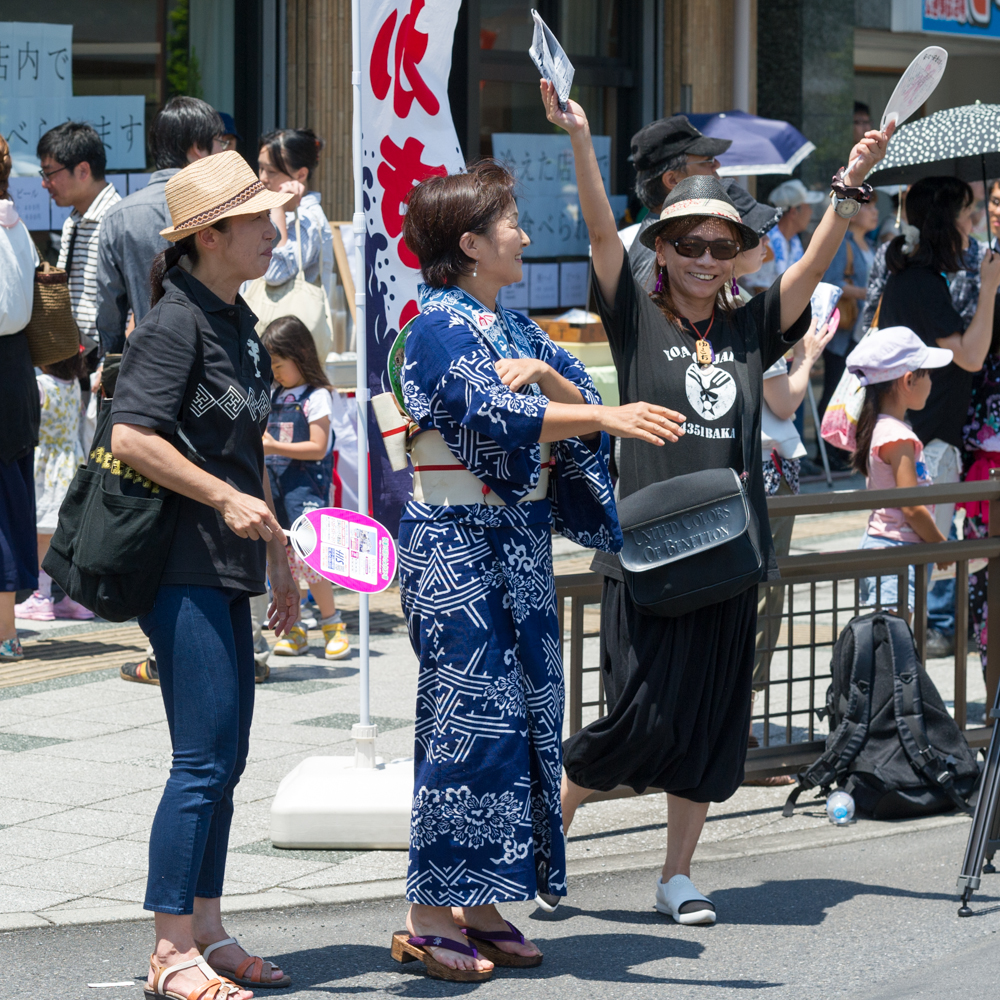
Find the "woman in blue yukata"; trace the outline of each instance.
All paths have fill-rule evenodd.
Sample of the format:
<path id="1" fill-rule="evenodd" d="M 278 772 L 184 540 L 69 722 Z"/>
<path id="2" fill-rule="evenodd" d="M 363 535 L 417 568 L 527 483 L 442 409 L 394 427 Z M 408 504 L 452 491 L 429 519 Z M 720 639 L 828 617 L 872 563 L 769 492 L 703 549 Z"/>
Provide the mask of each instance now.
<path id="1" fill-rule="evenodd" d="M 567 892 L 560 795 L 564 687 L 551 552 L 552 527 L 582 544 L 613 553 L 622 545 L 607 464 L 610 434 L 662 445 L 682 434 L 678 413 L 650 403 L 605 408 L 582 364 L 552 342 L 534 322 L 497 304 L 499 290 L 522 279 L 521 252 L 530 241 L 519 225 L 511 174 L 496 162 L 483 161 L 464 174 L 428 179 L 411 192 L 403 237 L 422 265 L 421 313 L 406 340 L 402 390 L 411 425 L 414 496 L 405 509 L 399 528 L 400 587 L 411 640 L 420 662 L 416 714 L 415 783 L 411 827 L 407 930 L 394 934 L 392 952 L 397 961 L 422 960 L 431 976 L 463 981 L 488 979 L 495 965 L 538 966 L 542 953 L 497 913 L 496 904 Z"/>

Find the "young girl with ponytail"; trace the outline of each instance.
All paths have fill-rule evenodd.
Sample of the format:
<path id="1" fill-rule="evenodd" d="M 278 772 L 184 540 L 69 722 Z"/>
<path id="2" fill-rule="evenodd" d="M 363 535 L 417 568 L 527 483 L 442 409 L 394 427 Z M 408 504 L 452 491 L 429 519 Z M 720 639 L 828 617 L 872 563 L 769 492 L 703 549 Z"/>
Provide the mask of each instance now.
<path id="1" fill-rule="evenodd" d="M 278 521 L 286 532 L 301 514 L 331 504 L 334 434 L 332 430 L 333 410 L 333 389 L 325 373 L 309 330 L 297 317 L 287 316 L 274 320 L 263 333 L 262 342 L 271 357 L 274 382 L 268 426 L 263 438 L 263 449 Z M 332 584 L 307 566 L 290 545 L 287 550 L 292 571 L 302 591 L 311 590 L 319 608 L 326 660 L 339 660 L 351 655 L 345 625 L 336 607 Z M 277 655 L 296 656 L 308 650 L 308 629 L 301 620 L 273 648 Z"/>
<path id="2" fill-rule="evenodd" d="M 905 418 L 908 411 L 922 411 L 931 392 L 930 368 L 944 368 L 953 361 L 951 350 L 926 346 L 912 330 L 899 326 L 880 330 L 877 335 L 866 338 L 846 359 L 847 368 L 858 377 L 865 389 L 865 399 L 857 427 L 853 468 L 866 475 L 866 487 L 874 490 L 932 485 L 932 480 L 924 464 L 924 445 Z M 873 510 L 860 547 L 866 549 L 946 541 L 934 519 L 933 506 L 917 505 Z M 898 605 L 898 576 L 883 576 L 878 588 L 874 577 L 860 580 L 860 603 L 890 608 Z M 912 565 L 909 570 L 908 608 L 914 605 L 914 573 Z"/>

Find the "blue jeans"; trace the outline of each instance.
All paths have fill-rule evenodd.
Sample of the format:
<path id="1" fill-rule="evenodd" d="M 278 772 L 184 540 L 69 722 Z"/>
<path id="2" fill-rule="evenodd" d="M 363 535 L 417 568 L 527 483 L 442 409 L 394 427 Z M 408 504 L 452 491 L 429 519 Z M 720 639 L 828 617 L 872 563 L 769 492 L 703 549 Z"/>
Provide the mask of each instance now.
<path id="1" fill-rule="evenodd" d="M 884 608 L 898 608 L 898 574 L 880 577 L 881 583 L 878 589 L 879 604 Z M 918 544 L 908 541 L 871 535 L 866 532 L 859 547 L 863 549 L 877 549 Z M 860 603 L 865 606 L 872 606 L 876 604 L 877 590 L 875 577 L 859 579 L 859 591 Z M 915 582 L 914 565 L 909 565 L 908 572 L 908 610 L 914 610 Z"/>
<path id="2" fill-rule="evenodd" d="M 154 649 L 173 750 L 171 770 L 155 816 L 149 842 L 149 869 L 144 909 L 173 914 L 192 914 L 194 896 L 212 898 L 222 896 L 229 833 L 233 812 L 233 792 L 246 764 L 254 701 L 254 660 L 249 594 L 235 589 L 192 586 L 160 586 L 153 610 L 138 620 Z"/>

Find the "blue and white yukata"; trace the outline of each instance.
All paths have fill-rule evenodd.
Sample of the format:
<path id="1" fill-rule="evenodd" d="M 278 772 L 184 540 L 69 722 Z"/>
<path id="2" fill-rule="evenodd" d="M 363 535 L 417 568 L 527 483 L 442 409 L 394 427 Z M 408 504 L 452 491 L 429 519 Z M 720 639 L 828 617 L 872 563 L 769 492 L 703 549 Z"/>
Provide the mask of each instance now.
<path id="1" fill-rule="evenodd" d="M 580 362 L 551 341 L 534 322 L 500 307 L 496 314 L 459 289 L 420 287 L 421 313 L 407 339 L 402 384 L 407 411 L 423 430 L 438 430 L 455 458 L 505 501 L 506 506 L 406 504 L 399 528 L 399 574 L 402 604 L 412 645 L 420 661 L 416 713 L 415 776 L 407 889 L 408 901 L 435 906 L 476 905 L 535 898 L 536 891 L 562 895 L 567 891 L 560 797 L 564 685 L 551 550 L 551 527 L 586 546 L 616 552 L 622 544 L 608 468 L 609 437 L 604 433 L 594 451 L 578 438 L 553 443 L 548 498 L 518 504 L 538 483 L 541 471 L 539 439 L 547 400 L 536 388 L 516 394 L 503 385 L 494 366 L 499 358 L 532 356 L 543 360 L 579 388 L 587 404 L 602 400 Z"/>

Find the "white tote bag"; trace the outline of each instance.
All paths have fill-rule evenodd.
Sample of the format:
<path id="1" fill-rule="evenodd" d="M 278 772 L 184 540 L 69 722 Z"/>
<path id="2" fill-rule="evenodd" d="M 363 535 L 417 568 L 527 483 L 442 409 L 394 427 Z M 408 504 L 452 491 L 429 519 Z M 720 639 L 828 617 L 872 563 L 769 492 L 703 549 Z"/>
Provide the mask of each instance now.
<path id="1" fill-rule="evenodd" d="M 286 316 L 296 316 L 309 330 L 315 342 L 321 364 L 324 364 L 331 348 L 333 327 L 328 298 L 321 284 L 313 284 L 306 279 L 302 260 L 299 216 L 297 209 L 295 214 L 296 240 L 295 245 L 298 270 L 295 276 L 280 285 L 268 285 L 263 277 L 254 280 L 244 295 L 244 300 L 258 318 L 256 331 L 260 336 L 273 320 Z"/>

